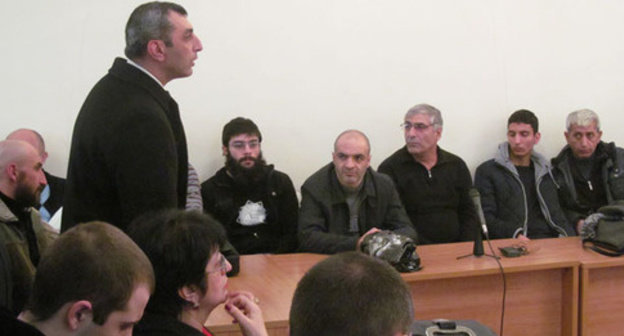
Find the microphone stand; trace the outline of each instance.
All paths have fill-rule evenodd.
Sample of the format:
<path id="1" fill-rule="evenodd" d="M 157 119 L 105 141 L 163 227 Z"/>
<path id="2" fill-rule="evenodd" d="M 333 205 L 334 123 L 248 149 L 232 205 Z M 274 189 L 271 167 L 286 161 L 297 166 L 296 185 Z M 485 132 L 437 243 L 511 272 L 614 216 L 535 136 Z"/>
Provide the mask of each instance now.
<path id="1" fill-rule="evenodd" d="M 495 255 L 487 254 L 484 253 L 483 241 L 482 232 L 478 232 L 476 237 L 474 241 L 473 250 L 472 254 L 463 255 L 456 258 L 457 260 L 462 259 L 468 257 L 474 256 L 478 258 L 484 256 L 490 257 L 496 259 L 500 259 L 500 257 Z M 487 233 L 485 233 L 486 238 L 489 243 L 489 237 Z"/>
<path id="2" fill-rule="evenodd" d="M 487 228 L 482 208 L 480 199 L 480 195 L 477 189 L 473 188 L 474 189 L 470 189 L 469 194 L 472 199 L 475 206 L 481 227 L 478 231 L 474 241 L 473 250 L 472 254 L 456 257 L 457 260 L 472 256 L 478 257 L 487 256 L 495 259 L 499 259 L 501 258 L 495 255 L 485 254 L 483 246 L 483 236 L 484 234 L 493 253 L 494 253 L 489 241 L 489 237 Z"/>

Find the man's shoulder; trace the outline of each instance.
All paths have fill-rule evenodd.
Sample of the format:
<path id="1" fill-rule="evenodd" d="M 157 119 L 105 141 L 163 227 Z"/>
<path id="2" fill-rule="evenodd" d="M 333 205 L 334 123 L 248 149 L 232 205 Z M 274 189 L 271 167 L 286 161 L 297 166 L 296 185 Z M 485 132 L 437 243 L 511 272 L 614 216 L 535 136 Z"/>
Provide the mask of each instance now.
<path id="1" fill-rule="evenodd" d="M 438 155 L 438 162 L 441 163 L 446 163 L 461 164 L 466 165 L 464 160 L 459 156 L 458 155 L 448 151 L 441 148 L 439 148 Z"/>
<path id="2" fill-rule="evenodd" d="M 331 175 L 330 173 L 333 169 L 333 164 L 329 163 L 318 170 L 306 179 L 303 184 L 301 188 L 310 191 L 318 191 L 328 189 L 331 183 Z"/>
<path id="3" fill-rule="evenodd" d="M 406 146 L 404 146 L 398 149 L 389 156 L 383 160 L 381 164 L 379 166 L 380 168 L 385 167 L 389 167 L 398 164 L 402 162 L 409 161 L 409 154 L 407 151 Z"/>
<path id="4" fill-rule="evenodd" d="M 225 167 L 222 167 L 212 176 L 201 183 L 201 188 L 202 190 L 210 188 L 215 188 L 219 186 L 229 186 L 231 178 L 227 175 L 227 171 Z"/>
<path id="5" fill-rule="evenodd" d="M 475 174 L 479 174 L 484 175 L 490 174 L 493 171 L 494 167 L 495 169 L 498 165 L 493 157 L 481 163 L 476 169 Z"/>

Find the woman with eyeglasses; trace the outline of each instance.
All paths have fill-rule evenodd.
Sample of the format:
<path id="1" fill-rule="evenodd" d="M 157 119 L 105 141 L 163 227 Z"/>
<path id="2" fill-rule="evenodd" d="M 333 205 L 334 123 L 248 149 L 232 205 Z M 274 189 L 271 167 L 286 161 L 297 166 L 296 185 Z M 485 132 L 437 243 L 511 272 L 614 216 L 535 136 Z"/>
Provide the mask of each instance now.
<path id="1" fill-rule="evenodd" d="M 228 292 L 226 273 L 231 269 L 231 265 L 219 251 L 225 240 L 225 234 L 221 225 L 209 216 L 196 211 L 168 210 L 139 217 L 129 225 L 128 234 L 144 251 L 152 263 L 156 278 L 156 287 L 147 305 L 143 318 L 134 328 L 133 335 L 170 335 L 209 336 L 213 335 L 203 326 L 209 315 L 218 305 L 225 303 L 225 309 L 238 323 L 245 336 L 267 336 L 261 311 L 251 294 L 246 292 Z"/>

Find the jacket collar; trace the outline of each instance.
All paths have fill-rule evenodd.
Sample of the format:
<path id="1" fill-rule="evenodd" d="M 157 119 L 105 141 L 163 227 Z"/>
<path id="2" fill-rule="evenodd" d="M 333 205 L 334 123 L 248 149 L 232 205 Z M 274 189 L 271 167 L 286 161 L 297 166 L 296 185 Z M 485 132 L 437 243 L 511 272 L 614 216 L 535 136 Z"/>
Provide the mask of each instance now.
<path id="1" fill-rule="evenodd" d="M 442 149 L 438 146 L 436 146 L 437 156 L 437 162 L 432 168 L 446 163 L 451 161 L 451 154 L 446 151 Z M 415 163 L 422 166 L 419 162 L 414 159 L 412 155 L 408 151 L 406 145 L 400 149 L 400 163 L 404 164 L 409 163 Z"/>
<path id="2" fill-rule="evenodd" d="M 120 79 L 134 83 L 145 90 L 158 101 L 159 104 L 166 110 L 168 110 L 169 102 L 172 99 L 168 92 L 163 88 L 161 84 L 156 81 L 143 71 L 136 67 L 131 65 L 124 59 L 117 57 L 108 73 L 111 75 L 120 78 Z"/>
<path id="3" fill-rule="evenodd" d="M 509 145 L 507 141 L 499 144 L 497 152 L 494 158 L 495 162 L 500 165 L 517 174 L 517 170 L 514 165 L 510 158 L 509 149 Z M 540 176 L 544 175 L 548 173 L 550 169 L 550 165 L 548 161 L 544 156 L 532 149 L 531 156 L 531 160 L 534 166 L 536 176 Z"/>

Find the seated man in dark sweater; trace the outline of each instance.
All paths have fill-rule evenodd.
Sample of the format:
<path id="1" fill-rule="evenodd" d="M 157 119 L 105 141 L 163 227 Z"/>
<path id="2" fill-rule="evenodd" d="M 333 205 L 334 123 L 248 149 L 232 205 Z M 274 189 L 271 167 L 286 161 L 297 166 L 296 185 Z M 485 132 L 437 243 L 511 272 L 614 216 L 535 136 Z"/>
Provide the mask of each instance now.
<path id="1" fill-rule="evenodd" d="M 440 148 L 437 144 L 441 137 L 443 124 L 440 111 L 434 107 L 426 104 L 418 104 L 407 111 L 404 120 L 403 126 L 406 145 L 384 160 L 379 167 L 379 172 L 386 174 L 392 178 L 407 212 L 419 236 L 418 244 L 444 243 L 473 240 L 475 235 L 479 231 L 477 218 L 473 203 L 469 195 L 472 184 L 470 173 L 464 161 L 459 157 Z"/>
<path id="2" fill-rule="evenodd" d="M 574 235 L 574 231 L 565 216 L 559 203 L 556 186 L 553 181 L 548 160 L 532 148 L 539 142 L 541 136 L 538 130 L 538 118 L 529 110 L 518 110 L 509 117 L 507 129 L 507 141 L 500 144 L 494 159 L 485 162 L 476 169 L 475 184 L 480 193 L 485 219 L 492 238 L 548 238 Z"/>
<path id="3" fill-rule="evenodd" d="M 568 220 L 579 232 L 587 216 L 597 211 L 598 208 L 619 200 L 624 200 L 624 149 L 615 146 L 614 142 L 608 143 L 601 141 L 602 132 L 598 115 L 591 110 L 583 109 L 569 114 L 566 121 L 566 128 L 565 137 L 568 144 L 561 151 L 552 161 L 554 176 L 559 187 L 559 198 Z"/>
<path id="4" fill-rule="evenodd" d="M 358 249 L 365 235 L 381 230 L 391 230 L 416 240 L 416 234 L 407 216 L 392 182 L 387 176 L 377 173 L 370 168 L 370 145 L 368 139 L 361 131 L 347 130 L 339 135 L 334 144 L 333 161 L 319 170 L 307 179 L 301 188 L 302 196 L 298 230 L 299 230 L 300 251 L 330 254 L 338 252 Z"/>
<path id="5" fill-rule="evenodd" d="M 296 234 L 298 211 L 298 202 L 293 184 L 287 175 L 266 164 L 261 149 L 262 136 L 257 126 L 252 120 L 239 117 L 230 121 L 224 126 L 222 136 L 223 154 L 226 158 L 225 166 L 209 179 L 201 184 L 201 188 L 204 210 L 216 218 L 225 227 L 228 239 L 240 254 L 267 253 L 282 253 L 293 252 L 297 247 Z"/>

